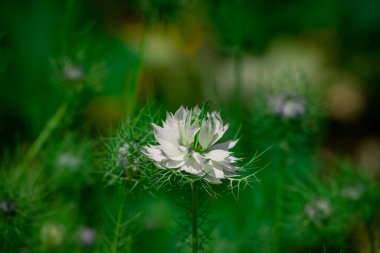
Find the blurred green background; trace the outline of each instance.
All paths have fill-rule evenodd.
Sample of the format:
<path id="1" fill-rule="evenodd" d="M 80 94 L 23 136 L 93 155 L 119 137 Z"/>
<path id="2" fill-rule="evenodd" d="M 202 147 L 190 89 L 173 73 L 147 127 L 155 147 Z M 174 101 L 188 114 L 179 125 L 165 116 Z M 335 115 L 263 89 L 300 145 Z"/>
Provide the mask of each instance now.
<path id="1" fill-rule="evenodd" d="M 249 104 L 251 94 L 262 75 L 273 76 L 285 71 L 303 73 L 311 83 L 322 87 L 324 102 L 329 105 L 329 136 L 327 145 L 333 149 L 353 154 L 363 141 L 377 143 L 379 124 L 379 60 L 380 4 L 375 1 L 293 1 L 288 3 L 255 1 L 168 1 L 163 0 L 129 1 L 115 1 L 59 1 L 2 1 L 0 35 L 1 47 L 1 150 L 14 144 L 16 140 L 33 140 L 43 125 L 63 99 L 63 89 L 53 84 L 62 72 L 55 62 L 78 65 L 88 72 L 94 64 L 101 65 L 104 73 L 101 83 L 103 89 L 83 109 L 83 123 L 94 129 L 103 129 L 132 111 L 131 100 L 137 100 L 140 104 L 151 98 L 173 109 L 182 104 L 193 105 L 207 98 L 215 98 L 215 89 L 226 102 L 235 98 L 230 93 L 235 82 L 234 63 L 237 57 L 241 62 L 241 79 L 244 97 L 240 98 L 240 104 Z"/>
<path id="2" fill-rule="evenodd" d="M 380 250 L 378 210 L 372 207 L 380 204 L 377 197 L 380 169 L 380 1 L 358 0 L 287 1 L 215 0 L 192 1 L 186 0 L 117 0 L 49 1 L 45 0 L 13 1 L 2 0 L 0 10 L 0 151 L 3 156 L 3 170 L 13 174 L 14 168 L 60 106 L 70 100 L 70 108 L 59 123 L 59 131 L 46 142 L 34 166 L 40 167 L 46 181 L 53 180 L 52 194 L 38 201 L 41 209 L 56 214 L 37 219 L 42 228 L 31 232 L 18 231 L 19 240 L 26 242 L 17 252 L 61 251 L 66 252 L 111 252 L 92 248 L 79 248 L 66 243 L 76 232 L 75 222 L 106 231 L 107 220 L 99 213 L 117 210 L 120 197 L 117 189 L 104 187 L 96 154 L 102 138 L 123 120 L 133 117 L 150 100 L 157 106 L 173 112 L 181 105 L 194 106 L 209 98 L 231 125 L 231 137 L 239 128 L 242 134 L 240 151 L 245 157 L 272 146 L 262 157 L 261 165 L 269 164 L 258 176 L 262 183 L 243 193 L 238 203 L 231 197 L 216 201 L 213 216 L 219 222 L 214 231 L 211 252 L 324 252 L 375 252 Z M 308 177 L 329 178 L 338 185 L 335 167 L 356 167 L 347 178 L 360 178 L 355 173 L 364 173 L 369 181 L 376 185 L 369 198 L 369 213 L 364 220 L 342 230 L 304 231 L 296 225 L 289 230 L 301 232 L 290 239 L 283 235 L 291 234 L 281 223 L 289 223 L 286 212 L 275 211 L 287 201 L 273 202 L 271 196 L 284 195 L 274 189 L 282 189 L 285 195 L 299 180 L 307 185 Z M 164 198 L 153 198 L 147 193 L 138 193 L 125 213 L 130 218 L 141 211 L 139 228 L 127 233 L 136 234 L 130 247 L 121 252 L 178 252 L 178 238 L 170 231 L 174 221 L 169 220 L 177 208 Z M 302 123 L 282 122 L 265 116 L 267 89 L 274 93 L 301 93 L 310 105 L 309 115 Z M 89 171 L 83 170 L 82 176 L 56 174 L 54 160 L 59 149 L 74 147 L 83 155 Z M 21 187 L 3 188 L 2 198 L 17 198 L 17 192 L 27 191 L 22 186 L 34 178 L 22 179 L 16 177 Z M 48 245 L 44 248 L 32 249 L 23 236 L 36 233 L 36 245 Z M 18 205 L 23 215 L 34 215 L 27 201 Z M 284 172 L 284 188 L 276 188 L 280 166 Z M 17 249 L 17 243 L 11 244 L 4 252 Z M 347 223 L 353 217 L 347 216 L 338 224 Z M 349 161 L 350 165 L 340 165 L 342 160 Z M 29 217 L 25 222 L 34 223 L 35 219 Z M 370 222 L 374 229 L 364 229 Z M 317 184 L 316 191 L 324 186 Z M 291 182 L 286 177 L 297 178 Z M 289 208 L 297 211 L 296 205 Z"/>

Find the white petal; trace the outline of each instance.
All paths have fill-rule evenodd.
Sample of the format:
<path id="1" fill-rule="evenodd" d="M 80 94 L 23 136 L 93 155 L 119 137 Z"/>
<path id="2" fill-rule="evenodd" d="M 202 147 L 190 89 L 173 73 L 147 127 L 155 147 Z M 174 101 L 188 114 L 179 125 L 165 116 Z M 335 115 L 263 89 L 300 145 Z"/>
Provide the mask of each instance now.
<path id="1" fill-rule="evenodd" d="M 227 141 L 222 143 L 216 144 L 209 149 L 213 150 L 217 150 L 218 149 L 228 151 L 230 149 L 231 149 L 236 146 L 236 145 L 238 141 L 239 140 L 230 140 L 232 141 Z"/>
<path id="2" fill-rule="evenodd" d="M 241 158 L 237 158 L 233 156 L 230 155 L 230 156 L 225 159 L 224 162 L 229 163 L 234 163 L 241 160 Z"/>
<path id="3" fill-rule="evenodd" d="M 154 154 L 159 154 L 163 152 L 160 150 L 160 146 L 156 146 L 150 145 L 149 146 L 145 146 L 144 149 L 147 153 Z"/>
<path id="4" fill-rule="evenodd" d="M 221 183 L 220 179 L 214 177 L 208 174 L 207 173 L 204 177 L 205 180 L 212 184 L 219 184 Z"/>
<path id="5" fill-rule="evenodd" d="M 167 114 L 166 119 L 163 123 L 163 127 L 166 128 L 178 128 L 178 121 L 175 119 L 174 118 L 172 114 L 168 113 Z"/>
<path id="6" fill-rule="evenodd" d="M 224 134 L 227 130 L 228 130 L 229 126 L 227 123 L 225 126 L 221 126 L 221 127 L 217 129 L 216 136 L 215 140 L 214 141 L 211 145 L 212 145 L 218 141 Z"/>
<path id="7" fill-rule="evenodd" d="M 198 175 L 202 174 L 202 164 L 198 163 L 193 157 L 189 157 L 185 163 L 181 168 L 181 170 L 183 170 L 191 174 Z"/>
<path id="8" fill-rule="evenodd" d="M 216 168 L 213 169 L 214 175 L 214 177 L 217 178 L 221 179 L 224 178 L 224 174 L 223 170 L 220 170 Z"/>
<path id="9" fill-rule="evenodd" d="M 166 158 L 162 152 L 157 146 L 155 147 L 151 146 L 153 147 L 146 146 L 144 151 L 142 152 L 146 155 L 155 161 L 160 162 Z"/>
<path id="10" fill-rule="evenodd" d="M 210 161 L 211 166 L 220 170 L 232 172 L 240 171 L 242 169 L 238 167 L 236 167 L 228 163 L 222 162 L 220 162 Z"/>
<path id="11" fill-rule="evenodd" d="M 161 144 L 162 140 L 163 141 L 169 142 L 176 145 L 177 143 L 178 145 L 179 133 L 175 128 L 162 128 L 152 123 L 154 131 L 154 135 L 157 141 Z"/>
<path id="12" fill-rule="evenodd" d="M 166 157 L 162 155 L 160 155 L 154 154 L 150 156 L 150 158 L 158 162 L 160 162 L 166 159 Z"/>
<path id="13" fill-rule="evenodd" d="M 201 170 L 194 167 L 187 165 L 185 165 L 181 167 L 181 170 L 185 171 L 191 174 L 198 175 L 202 172 Z"/>
<path id="14" fill-rule="evenodd" d="M 230 156 L 231 152 L 230 152 L 223 150 L 212 150 L 204 155 L 205 157 L 214 161 L 223 161 L 228 157 Z"/>
<path id="15" fill-rule="evenodd" d="M 191 145 L 194 141 L 195 136 L 199 130 L 199 127 L 188 126 L 184 126 L 179 130 L 180 132 L 180 138 L 181 144 L 185 145 L 186 146 L 191 146 Z"/>
<path id="16" fill-rule="evenodd" d="M 208 120 L 203 120 L 202 125 L 199 131 L 199 142 L 204 150 L 208 148 L 211 144 L 213 142 L 214 136 L 214 129 L 212 129 L 212 126 L 210 121 Z"/>
<path id="17" fill-rule="evenodd" d="M 191 145 L 194 141 L 195 136 L 196 134 L 199 130 L 198 124 L 196 123 L 191 124 L 192 118 L 192 111 L 186 111 L 187 114 L 183 116 L 184 118 L 183 120 L 179 120 L 178 124 L 178 128 L 180 139 L 181 144 L 187 146 L 191 146 Z"/>
<path id="18" fill-rule="evenodd" d="M 172 160 L 168 160 L 162 163 L 163 168 L 164 167 L 169 168 L 178 168 L 184 165 L 186 163 L 183 161 L 176 161 Z"/>
<path id="19" fill-rule="evenodd" d="M 189 112 L 190 111 L 182 106 L 175 112 L 174 117 L 174 118 L 178 120 L 178 121 L 182 121 L 185 120 L 186 116 Z"/>
<path id="20" fill-rule="evenodd" d="M 160 146 L 163 152 L 166 156 L 172 160 L 183 160 L 187 152 L 182 149 L 179 148 L 181 147 L 178 147 L 169 142 L 163 141 L 161 141 L 161 146 Z"/>
<path id="21" fill-rule="evenodd" d="M 204 157 L 197 152 L 193 152 L 192 154 L 192 158 L 200 165 L 203 164 L 205 159 L 204 158 Z"/>
<path id="22" fill-rule="evenodd" d="M 199 133 L 199 142 L 204 150 L 208 149 L 211 145 L 215 144 L 224 134 L 227 130 L 229 126 L 227 125 L 223 126 L 223 122 L 220 117 L 220 114 L 217 112 L 207 113 L 208 118 L 205 120 L 203 120 L 201 128 Z"/>

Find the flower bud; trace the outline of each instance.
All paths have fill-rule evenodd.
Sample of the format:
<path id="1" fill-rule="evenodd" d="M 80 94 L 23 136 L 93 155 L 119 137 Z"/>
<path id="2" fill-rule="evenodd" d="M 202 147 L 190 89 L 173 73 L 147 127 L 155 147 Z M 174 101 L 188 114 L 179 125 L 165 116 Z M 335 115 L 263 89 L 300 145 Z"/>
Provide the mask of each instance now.
<path id="1" fill-rule="evenodd" d="M 272 112 L 281 117 L 286 118 L 298 118 L 303 116 L 306 112 L 306 103 L 303 97 L 302 97 L 298 95 L 284 94 L 280 94 L 270 99 L 269 103 L 270 109 L 271 107 Z"/>
<path id="2" fill-rule="evenodd" d="M 62 73 L 64 81 L 71 83 L 79 83 L 83 81 L 85 76 L 84 74 L 84 70 L 80 66 L 71 64 L 67 64 L 63 69 Z"/>
<path id="3" fill-rule="evenodd" d="M 350 185 L 343 188 L 341 192 L 341 196 L 346 199 L 350 200 L 355 201 L 359 200 L 363 195 L 365 190 L 364 186 L 362 184 L 358 184 L 356 185 Z"/>
<path id="4" fill-rule="evenodd" d="M 324 199 L 318 199 L 311 202 L 306 205 L 304 210 L 306 215 L 310 220 L 310 221 L 318 227 L 321 227 L 326 224 L 331 216 L 332 212 L 332 208 L 330 203 L 328 200 Z"/>
<path id="5" fill-rule="evenodd" d="M 4 200 L 0 202 L 0 211 L 5 215 L 14 216 L 16 214 L 17 206 L 15 201 L 11 200 Z"/>
<path id="6" fill-rule="evenodd" d="M 41 240 L 46 246 L 51 247 L 56 247 L 62 245 L 64 240 L 64 227 L 60 224 L 52 223 L 48 223 L 43 226 L 41 230 Z"/>
<path id="7" fill-rule="evenodd" d="M 62 168 L 72 169 L 76 169 L 82 164 L 82 160 L 80 156 L 75 155 L 69 152 L 62 152 L 58 157 L 56 163 L 57 167 Z"/>
<path id="8" fill-rule="evenodd" d="M 84 228 L 81 228 L 78 234 L 78 238 L 80 243 L 84 246 L 88 247 L 94 244 L 95 241 L 97 236 L 97 233 L 95 229 L 87 227 L 82 227 Z"/>
<path id="9" fill-rule="evenodd" d="M 127 143 L 124 144 L 124 145 L 119 148 L 118 153 L 118 162 L 117 160 L 118 166 L 124 167 L 124 168 L 128 166 L 129 163 L 127 155 L 128 153 L 129 148 L 129 144 Z"/>

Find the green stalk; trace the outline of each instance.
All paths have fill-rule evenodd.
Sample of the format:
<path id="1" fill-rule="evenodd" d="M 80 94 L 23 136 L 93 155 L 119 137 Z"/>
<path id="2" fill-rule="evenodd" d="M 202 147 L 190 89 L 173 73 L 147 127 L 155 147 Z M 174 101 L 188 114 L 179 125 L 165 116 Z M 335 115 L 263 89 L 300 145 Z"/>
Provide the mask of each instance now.
<path id="1" fill-rule="evenodd" d="M 281 155 L 280 153 L 281 159 L 279 165 L 279 171 L 277 176 L 276 189 L 275 209 L 274 224 L 273 246 L 273 252 L 278 252 L 279 250 L 279 246 L 281 234 L 280 229 L 281 231 L 281 227 L 280 224 L 282 219 L 283 213 L 282 206 L 284 187 L 284 181 L 285 173 L 284 168 L 286 165 L 286 152 L 282 150 L 281 151 Z"/>
<path id="2" fill-rule="evenodd" d="M 132 117 L 134 115 L 136 107 L 139 88 L 139 81 L 142 72 L 143 64 L 144 51 L 145 47 L 146 35 L 147 32 L 144 29 L 142 36 L 138 49 L 138 60 L 136 68 L 131 71 L 130 79 L 130 83 L 128 92 L 127 96 L 128 96 L 127 102 L 128 100 L 127 109 L 128 117 Z"/>
<path id="3" fill-rule="evenodd" d="M 66 112 L 68 107 L 68 103 L 66 102 L 59 107 L 55 113 L 46 124 L 44 128 L 30 148 L 27 152 L 24 158 L 21 162 L 18 167 L 19 169 L 23 168 L 29 164 L 39 152 L 43 145 L 50 136 L 51 134 L 57 127 L 61 121 Z"/>
<path id="4" fill-rule="evenodd" d="M 366 226 L 367 230 L 368 239 L 370 246 L 370 252 L 372 253 L 376 253 L 377 249 L 376 251 L 375 239 L 375 235 L 373 229 L 373 228 L 370 222 L 368 222 L 370 221 L 366 222 Z"/>
<path id="5" fill-rule="evenodd" d="M 68 0 L 65 8 L 64 19 L 64 29 L 65 35 L 67 35 L 72 25 L 74 9 L 75 4 L 75 0 Z"/>
<path id="6" fill-rule="evenodd" d="M 114 239 L 111 248 L 111 252 L 113 253 L 117 253 L 118 251 L 120 234 L 120 230 L 123 216 L 124 207 L 125 203 L 125 199 L 121 202 L 120 207 L 118 213 L 117 219 L 116 221 L 114 235 Z"/>
<path id="7" fill-rule="evenodd" d="M 198 229 L 197 214 L 198 196 L 198 192 L 197 185 L 196 183 L 192 185 L 192 253 L 197 253 L 198 251 Z"/>
<path id="8" fill-rule="evenodd" d="M 243 74 L 242 63 L 242 54 L 240 50 L 241 49 L 237 49 L 234 58 L 234 73 L 235 81 L 234 100 L 233 107 L 234 112 L 238 112 L 237 118 L 240 119 L 241 117 L 242 105 L 241 101 L 242 89 L 242 85 L 243 81 L 242 78 Z"/>
<path id="9" fill-rule="evenodd" d="M 234 66 L 235 84 L 235 99 L 239 100 L 241 94 L 242 88 L 242 55 L 240 50 L 238 49 L 235 54 L 234 61 Z"/>
<path id="10" fill-rule="evenodd" d="M 66 52 L 67 48 L 67 47 L 69 43 L 68 39 L 70 31 L 72 32 L 74 16 L 73 13 L 74 15 L 75 0 L 67 0 L 66 5 L 64 10 L 63 19 L 63 27 L 61 30 L 61 34 L 62 46 L 63 52 Z"/>

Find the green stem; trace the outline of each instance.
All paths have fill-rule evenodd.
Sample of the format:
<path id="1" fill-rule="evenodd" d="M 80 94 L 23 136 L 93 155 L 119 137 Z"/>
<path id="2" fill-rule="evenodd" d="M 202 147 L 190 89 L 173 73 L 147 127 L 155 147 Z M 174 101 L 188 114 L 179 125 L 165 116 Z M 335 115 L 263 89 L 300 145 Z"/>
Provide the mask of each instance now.
<path id="1" fill-rule="evenodd" d="M 370 252 L 372 253 L 376 253 L 377 249 L 376 251 L 375 239 L 375 235 L 373 229 L 373 228 L 370 222 L 368 221 L 366 224 L 367 231 L 369 243 L 370 245 Z"/>
<path id="2" fill-rule="evenodd" d="M 241 51 L 238 49 L 235 54 L 234 61 L 234 66 L 235 84 L 235 95 L 237 100 L 239 100 L 241 94 L 242 88 L 242 58 Z"/>
<path id="3" fill-rule="evenodd" d="M 193 186 L 192 184 L 192 253 L 197 253 L 198 251 L 198 229 L 197 214 L 198 196 L 198 192 L 197 185 L 196 182 Z"/>
<path id="4" fill-rule="evenodd" d="M 242 56 L 240 49 L 237 49 L 234 58 L 234 74 L 235 82 L 233 110 L 233 111 L 238 113 L 235 115 L 237 120 L 241 120 L 242 114 L 241 116 L 242 108 L 242 104 L 241 102 L 243 79 Z"/>
<path id="5" fill-rule="evenodd" d="M 273 247 L 273 252 L 278 252 L 279 250 L 278 246 L 279 246 L 281 234 L 281 222 L 283 214 L 282 205 L 283 200 L 284 184 L 284 180 L 285 174 L 284 170 L 286 165 L 286 155 L 285 151 L 281 150 L 281 155 L 280 153 L 281 158 L 278 169 L 279 169 L 277 177 L 276 188 L 275 210 L 274 225 Z"/>
<path id="6" fill-rule="evenodd" d="M 29 149 L 24 158 L 21 162 L 18 167 L 19 169 L 23 168 L 29 164 L 34 158 L 38 153 L 43 145 L 50 136 L 51 134 L 57 127 L 61 121 L 66 112 L 68 107 L 68 103 L 63 103 L 57 110 L 47 123 L 42 131 L 39 135 L 38 137 Z"/>
<path id="7" fill-rule="evenodd" d="M 73 23 L 74 17 L 73 18 L 75 4 L 75 0 L 68 0 L 65 7 L 63 17 L 63 27 L 61 30 L 61 34 L 62 44 L 64 52 L 66 51 L 69 43 L 68 38 L 68 36 L 73 27 Z"/>
<path id="8" fill-rule="evenodd" d="M 127 103 L 128 108 L 127 109 L 128 117 L 132 117 L 134 115 L 137 103 L 138 94 L 139 88 L 139 81 L 142 71 L 143 65 L 144 51 L 145 47 L 146 35 L 147 31 L 144 29 L 140 43 L 138 49 L 137 58 L 138 56 L 138 61 L 136 65 L 136 68 L 131 71 L 131 75 L 129 88 L 127 96 L 128 96 L 128 105 Z"/>
<path id="9" fill-rule="evenodd" d="M 125 199 L 121 202 L 120 207 L 118 213 L 117 219 L 116 221 L 114 235 L 114 239 L 112 244 L 111 251 L 113 253 L 117 253 L 118 251 L 120 234 L 120 230 L 123 216 L 124 207 L 125 203 Z"/>

